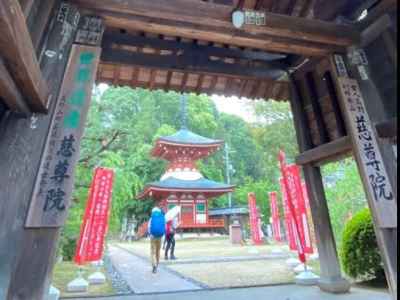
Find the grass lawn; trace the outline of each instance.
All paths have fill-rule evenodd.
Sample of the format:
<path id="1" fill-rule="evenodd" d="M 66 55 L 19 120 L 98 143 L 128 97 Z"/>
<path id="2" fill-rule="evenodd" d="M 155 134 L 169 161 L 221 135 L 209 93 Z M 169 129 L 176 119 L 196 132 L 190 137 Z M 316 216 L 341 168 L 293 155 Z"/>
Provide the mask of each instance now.
<path id="1" fill-rule="evenodd" d="M 205 284 L 212 288 L 233 287 L 262 285 L 275 284 L 290 283 L 294 282 L 294 274 L 287 266 L 286 268 L 285 260 L 271 259 L 266 260 L 231 262 L 212 263 L 192 264 L 176 264 L 170 265 L 167 267 L 185 276 Z"/>
<path id="2" fill-rule="evenodd" d="M 109 280 L 107 280 L 105 284 L 99 285 L 89 285 L 88 292 L 84 293 L 69 293 L 66 291 L 67 285 L 69 282 L 76 278 L 78 271 L 79 267 L 72 262 L 64 262 L 64 261 L 56 264 L 54 269 L 52 281 L 53 286 L 60 290 L 62 297 L 71 296 L 91 296 L 110 295 L 114 293 L 113 289 Z M 92 266 L 90 265 L 83 266 L 83 275 L 86 280 L 88 276 L 96 271 L 96 267 Z M 101 267 L 100 271 L 106 274 L 105 270 Z"/>

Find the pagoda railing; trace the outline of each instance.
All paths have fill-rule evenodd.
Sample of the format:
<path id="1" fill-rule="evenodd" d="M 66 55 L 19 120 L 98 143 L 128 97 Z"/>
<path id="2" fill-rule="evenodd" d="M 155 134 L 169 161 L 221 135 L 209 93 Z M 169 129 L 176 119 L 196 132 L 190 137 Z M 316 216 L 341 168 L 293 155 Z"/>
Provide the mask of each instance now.
<path id="1" fill-rule="evenodd" d="M 223 218 L 209 218 L 207 222 L 208 223 L 196 223 L 192 221 L 188 221 L 181 223 L 179 227 L 184 229 L 185 228 L 222 228 L 225 226 L 225 222 Z"/>

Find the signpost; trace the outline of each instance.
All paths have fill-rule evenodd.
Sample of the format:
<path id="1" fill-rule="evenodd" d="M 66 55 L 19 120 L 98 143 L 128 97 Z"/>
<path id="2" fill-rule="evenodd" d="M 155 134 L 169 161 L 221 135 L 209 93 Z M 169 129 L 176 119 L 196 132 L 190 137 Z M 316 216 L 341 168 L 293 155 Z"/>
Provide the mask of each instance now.
<path id="1" fill-rule="evenodd" d="M 101 48 L 74 44 L 72 49 L 55 111 L 51 124 L 43 155 L 40 164 L 40 168 L 36 180 L 25 226 L 33 228 L 50 227 L 61 227 L 65 221 L 73 187 L 74 170 L 79 156 L 79 144 L 82 134 L 90 102 L 92 89 L 95 77 Z"/>
<path id="2" fill-rule="evenodd" d="M 353 79 L 343 77 L 339 77 L 339 88 L 345 106 L 344 113 L 347 119 L 351 132 L 352 130 L 353 143 L 355 147 L 356 158 L 368 196 L 373 201 L 368 201 L 376 213 L 377 225 L 381 228 L 397 228 L 397 203 L 392 186 L 389 179 L 376 138 L 376 134 L 373 130 L 371 121 L 366 110 L 363 98 L 357 81 Z"/>

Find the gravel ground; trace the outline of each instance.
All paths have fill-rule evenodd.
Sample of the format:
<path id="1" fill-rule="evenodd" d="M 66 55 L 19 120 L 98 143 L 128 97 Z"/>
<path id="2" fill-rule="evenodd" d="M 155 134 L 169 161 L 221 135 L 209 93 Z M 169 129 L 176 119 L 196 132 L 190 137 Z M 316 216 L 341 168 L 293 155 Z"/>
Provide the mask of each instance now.
<path id="1" fill-rule="evenodd" d="M 252 286 L 278 284 L 294 282 L 294 272 L 286 266 L 286 258 L 295 256 L 295 254 L 289 251 L 287 246 L 282 244 L 267 244 L 259 246 L 255 246 L 248 244 L 243 246 L 239 245 L 232 245 L 227 237 L 213 237 L 209 238 L 196 239 L 192 238 L 178 240 L 175 253 L 177 260 L 164 260 L 162 254 L 161 264 L 166 268 L 185 278 L 189 278 L 205 286 L 213 288 Z M 129 243 L 113 243 L 113 245 L 125 250 L 145 260 L 149 259 L 149 240 L 141 240 Z M 313 269 L 319 273 L 319 263 L 315 260 L 312 264 Z"/>
<path id="2" fill-rule="evenodd" d="M 259 246 L 255 246 L 248 244 L 243 246 L 239 245 L 232 245 L 227 237 L 217 237 L 213 238 L 191 239 L 181 239 L 176 241 L 175 255 L 180 259 L 206 260 L 212 258 L 247 256 L 258 256 L 275 255 L 279 254 L 286 255 L 290 254 L 287 245 L 281 244 L 267 244 Z M 149 257 L 149 242 L 146 238 L 145 240 L 136 241 L 129 243 L 116 243 L 118 246 L 128 250 L 142 257 Z"/>
<path id="3" fill-rule="evenodd" d="M 115 294 L 121 295 L 122 294 L 129 294 L 133 293 L 133 292 L 127 283 L 126 280 L 124 280 L 120 274 L 112 264 L 108 254 L 107 252 L 104 256 L 104 266 L 108 276 L 110 278 L 112 286 L 114 290 Z"/>

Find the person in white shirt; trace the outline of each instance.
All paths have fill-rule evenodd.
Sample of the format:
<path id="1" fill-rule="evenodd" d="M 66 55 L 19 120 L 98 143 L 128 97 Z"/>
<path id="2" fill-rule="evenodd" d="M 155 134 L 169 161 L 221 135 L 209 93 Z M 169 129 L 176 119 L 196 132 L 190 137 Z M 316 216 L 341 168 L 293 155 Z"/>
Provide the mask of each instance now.
<path id="1" fill-rule="evenodd" d="M 177 228 L 178 228 L 179 224 L 178 217 L 176 217 L 166 223 L 166 233 L 165 238 L 167 245 L 166 244 L 165 255 L 165 259 L 168 260 L 168 253 L 170 249 L 170 254 L 169 258 L 173 260 L 176 259 L 175 254 L 174 256 L 175 246 L 175 240 L 174 236 Z"/>

